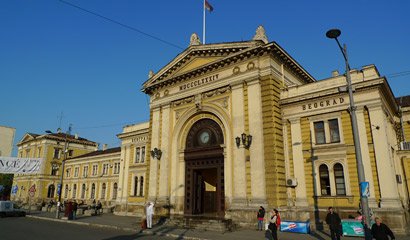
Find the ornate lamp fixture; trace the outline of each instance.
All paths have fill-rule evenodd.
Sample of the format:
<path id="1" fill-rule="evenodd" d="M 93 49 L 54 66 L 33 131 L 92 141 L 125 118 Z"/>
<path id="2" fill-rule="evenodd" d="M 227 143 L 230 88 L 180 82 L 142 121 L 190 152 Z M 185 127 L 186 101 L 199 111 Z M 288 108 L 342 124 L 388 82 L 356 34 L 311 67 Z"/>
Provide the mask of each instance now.
<path id="1" fill-rule="evenodd" d="M 152 151 L 151 149 L 151 155 L 152 157 L 158 159 L 156 160 L 160 160 L 162 155 L 162 151 L 160 149 L 156 148 L 155 147 Z"/>
<path id="2" fill-rule="evenodd" d="M 244 148 L 249 149 L 252 143 L 252 135 L 248 135 L 244 133 L 242 133 L 240 138 L 238 135 L 235 139 L 237 147 L 239 148 L 241 144 L 241 139 L 242 141 L 242 146 L 243 144 Z"/>

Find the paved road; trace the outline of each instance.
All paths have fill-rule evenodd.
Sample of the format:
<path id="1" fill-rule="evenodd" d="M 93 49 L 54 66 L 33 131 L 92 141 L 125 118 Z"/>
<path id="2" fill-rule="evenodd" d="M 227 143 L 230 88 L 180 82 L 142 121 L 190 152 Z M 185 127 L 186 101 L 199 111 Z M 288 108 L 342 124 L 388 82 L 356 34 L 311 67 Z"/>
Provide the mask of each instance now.
<path id="1" fill-rule="evenodd" d="M 135 239 L 139 240 L 158 239 L 170 240 L 170 238 L 155 236 L 150 236 L 124 231 L 85 226 L 73 224 L 69 224 L 21 217 L 20 218 L 14 217 L 16 218 L 0 218 L 0 240 L 23 240 L 27 239 L 34 240 L 74 240 L 131 240 Z"/>

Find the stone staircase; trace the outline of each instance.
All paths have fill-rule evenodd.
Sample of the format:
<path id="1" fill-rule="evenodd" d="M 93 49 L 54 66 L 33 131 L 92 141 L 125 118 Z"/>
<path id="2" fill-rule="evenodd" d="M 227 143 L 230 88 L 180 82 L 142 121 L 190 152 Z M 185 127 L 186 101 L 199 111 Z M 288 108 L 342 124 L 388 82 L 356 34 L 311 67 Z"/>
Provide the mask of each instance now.
<path id="1" fill-rule="evenodd" d="M 231 231 L 235 230 L 235 225 L 233 224 L 231 219 L 226 219 L 218 217 L 197 216 L 197 215 L 190 216 L 184 215 L 186 216 L 172 216 L 167 220 L 165 224 L 169 226 L 176 226 L 181 228 L 192 229 L 196 229 L 206 231 L 224 232 Z"/>

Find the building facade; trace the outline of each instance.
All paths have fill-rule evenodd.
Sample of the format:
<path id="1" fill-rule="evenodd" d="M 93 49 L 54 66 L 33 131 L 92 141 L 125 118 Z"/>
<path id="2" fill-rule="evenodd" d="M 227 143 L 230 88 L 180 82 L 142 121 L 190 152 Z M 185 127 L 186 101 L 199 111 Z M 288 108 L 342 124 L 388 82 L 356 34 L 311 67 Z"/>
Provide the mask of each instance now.
<path id="1" fill-rule="evenodd" d="M 144 198 L 137 201 L 154 201 L 159 214 L 179 216 L 188 215 L 208 215 L 230 219 L 240 225 L 254 225 L 255 211 L 260 206 L 282 209 L 282 218 L 292 220 L 311 220 L 312 225 L 322 224 L 327 207 L 334 206 L 345 218 L 359 209 L 359 192 L 357 172 L 345 77 L 334 72 L 331 78 L 318 81 L 274 41 L 269 43 L 262 26 L 258 28 L 252 41 L 202 45 L 196 33 L 191 36 L 190 46 L 155 74 L 151 71 L 141 90 L 150 96 L 150 117 L 144 165 L 144 179 L 148 180 Z M 408 176 L 408 153 L 400 145 L 401 140 L 399 107 L 386 79 L 380 75 L 375 66 L 370 65 L 351 72 L 355 89 L 354 97 L 357 107 L 360 138 L 366 179 L 370 184 L 369 202 L 374 213 L 384 218 L 397 231 L 406 230 L 409 198 Z M 130 139 L 130 149 L 121 153 L 122 157 L 131 158 L 134 147 Z M 128 173 L 128 181 L 122 185 L 132 195 L 132 182 Z M 402 107 L 403 123 L 407 124 L 408 108 Z M 408 125 L 404 125 L 404 132 L 408 133 Z M 125 170 L 132 167 L 125 165 Z"/>
<path id="2" fill-rule="evenodd" d="M 0 156 L 4 156 L 9 157 L 12 155 L 14 138 L 16 129 L 14 128 L 4 126 L 0 126 Z"/>
<path id="3" fill-rule="evenodd" d="M 120 163 L 121 147 L 104 149 L 95 151 L 79 156 L 68 159 L 65 165 L 65 174 L 63 184 L 63 188 L 62 199 L 74 199 L 78 201 L 82 201 L 87 204 L 90 204 L 94 201 L 100 201 L 105 206 L 114 206 L 118 196 L 118 182 L 120 171 Z"/>
<path id="4" fill-rule="evenodd" d="M 26 203 L 30 200 L 33 202 L 39 202 L 46 200 L 57 199 L 57 187 L 60 182 L 61 166 L 65 154 L 63 152 L 66 141 L 68 143 L 67 148 L 66 157 L 71 158 L 91 152 L 98 150 L 98 143 L 77 136 L 63 133 L 55 133 L 39 135 L 40 134 L 26 133 L 17 145 L 18 147 L 18 157 L 31 158 L 44 158 L 44 163 L 39 174 L 14 174 L 13 185 L 18 187 L 17 193 L 12 196 L 12 200 L 18 201 Z M 36 190 L 34 196 L 29 199 L 28 190 L 34 185 Z"/>

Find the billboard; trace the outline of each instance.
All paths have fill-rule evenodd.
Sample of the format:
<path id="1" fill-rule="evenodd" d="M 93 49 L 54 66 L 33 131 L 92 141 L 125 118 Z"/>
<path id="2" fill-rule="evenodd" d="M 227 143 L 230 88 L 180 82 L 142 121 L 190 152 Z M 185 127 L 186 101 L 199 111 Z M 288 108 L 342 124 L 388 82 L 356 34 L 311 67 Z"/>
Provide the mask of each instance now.
<path id="1" fill-rule="evenodd" d="M 299 221 L 282 221 L 280 227 L 280 231 L 285 232 L 304 233 L 310 233 L 310 223 L 309 221 L 305 222 Z"/>
<path id="2" fill-rule="evenodd" d="M 5 174 L 28 174 L 39 173 L 44 160 L 43 158 L 26 158 L 6 157 L 0 157 L 0 173 Z"/>

